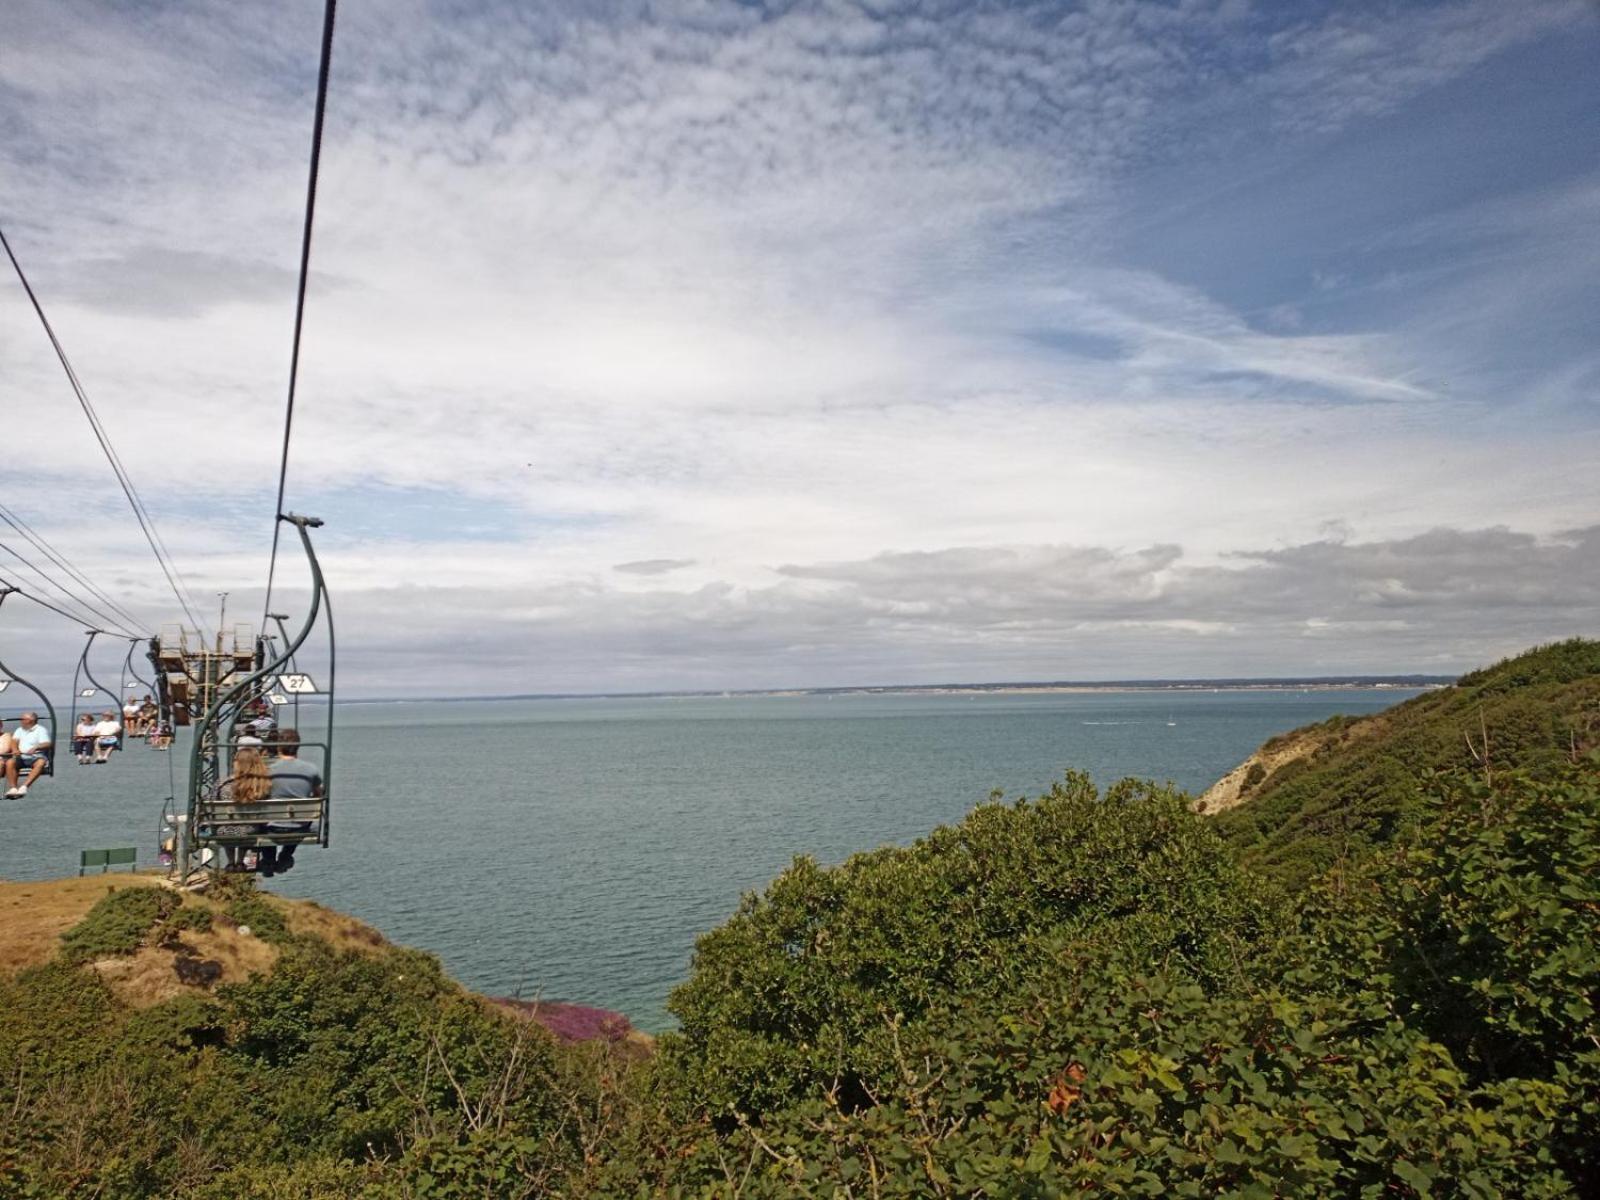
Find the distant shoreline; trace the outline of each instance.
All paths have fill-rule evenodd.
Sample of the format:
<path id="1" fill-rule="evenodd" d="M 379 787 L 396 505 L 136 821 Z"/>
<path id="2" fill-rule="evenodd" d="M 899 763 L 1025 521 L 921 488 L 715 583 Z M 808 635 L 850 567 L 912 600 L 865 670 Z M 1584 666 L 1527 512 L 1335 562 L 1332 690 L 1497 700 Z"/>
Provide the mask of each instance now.
<path id="1" fill-rule="evenodd" d="M 1377 676 L 1354 675 L 1271 679 L 1059 681 L 833 687 L 597 693 L 531 693 L 503 695 L 363 697 L 337 701 L 342 704 L 427 703 L 453 703 L 558 700 L 720 699 L 856 696 L 1081 694 L 1085 693 L 1322 691 L 1343 690 L 1431 690 L 1451 685 L 1457 677 L 1433 675 Z"/>

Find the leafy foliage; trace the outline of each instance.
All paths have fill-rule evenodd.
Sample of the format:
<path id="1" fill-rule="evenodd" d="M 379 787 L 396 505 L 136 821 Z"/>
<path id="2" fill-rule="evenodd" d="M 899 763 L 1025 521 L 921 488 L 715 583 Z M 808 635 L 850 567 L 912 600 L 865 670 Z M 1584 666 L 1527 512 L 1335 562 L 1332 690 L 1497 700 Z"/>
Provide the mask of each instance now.
<path id="1" fill-rule="evenodd" d="M 1219 821 L 1195 816 L 1179 793 L 1130 780 L 1101 793 L 1071 774 L 1038 800 L 985 805 L 910 847 L 876 850 L 829 869 L 803 858 L 699 942 L 691 977 L 672 997 L 683 1026 L 645 1063 L 611 1040 L 571 1046 L 455 987 L 430 956 L 384 946 L 356 955 L 290 932 L 274 902 L 243 885 L 222 896 L 223 914 L 280 947 L 271 974 L 135 1012 L 122 1006 L 85 962 L 196 921 L 188 908 L 147 911 L 148 901 L 109 897 L 64 939 L 61 959 L 1 982 L 0 1195 L 415 1200 L 479 1197 L 942 1197 L 1194 1196 L 1546 1197 L 1600 1193 L 1600 760 L 1595 752 L 1600 646 L 1570 641 L 1503 664 L 1377 717 L 1324 723 L 1317 755 L 1251 781 L 1255 799 Z"/>
<path id="2" fill-rule="evenodd" d="M 1114 921 L 1156 961 L 1173 961 L 1200 979 L 1212 980 L 1231 971 L 1230 941 L 1265 917 L 1254 890 L 1208 827 L 1193 819 L 1179 793 L 1130 781 L 1100 797 L 1087 776 L 1070 775 L 1039 801 L 982 805 L 956 826 L 941 829 L 909 848 L 887 848 L 852 858 L 832 871 L 800 858 L 760 896 L 746 896 L 733 920 L 699 941 L 692 978 L 671 999 L 683 1031 L 662 1046 L 701 1107 L 758 1114 L 825 1080 L 838 1079 L 849 1095 L 890 1061 L 879 1014 L 896 1012 L 912 1023 L 951 994 L 975 997 L 1010 993 L 1059 937 Z"/>
<path id="3" fill-rule="evenodd" d="M 259 894 L 251 891 L 236 896 L 227 902 L 225 914 L 235 925 L 248 927 L 254 936 L 270 943 L 285 944 L 291 940 L 287 923 L 283 915 Z"/>
<path id="4" fill-rule="evenodd" d="M 501 1013 L 454 986 L 428 955 L 399 950 L 343 955 L 310 938 L 286 943 L 273 973 L 218 990 L 216 998 L 184 997 L 136 1013 L 119 1004 L 94 975 L 60 960 L 1 985 L 0 1076 L 16 1089 L 0 1109 L 0 1180 L 40 1195 L 214 1195 L 217 1174 L 263 1167 L 291 1195 L 314 1179 L 369 1184 L 381 1168 L 355 1173 L 352 1166 L 373 1159 L 415 1164 L 424 1144 L 436 1158 L 503 1128 L 535 1141 L 538 1154 L 525 1160 L 548 1173 L 574 1155 L 575 1138 L 561 1120 L 555 1042 L 536 1025 Z M 272 1194 L 258 1178 L 243 1194 Z"/>
<path id="5" fill-rule="evenodd" d="M 1384 934 L 1397 999 L 1412 1024 L 1448 1048 L 1472 1078 L 1486 1082 L 1511 1077 L 1546 1079 L 1560 1086 L 1568 1098 L 1559 1129 L 1559 1152 L 1589 1188 L 1600 1187 L 1600 1171 L 1591 1158 L 1600 1141 L 1600 831 L 1600 755 L 1553 780 L 1516 779 L 1494 790 L 1478 781 L 1459 782 L 1441 797 L 1428 840 L 1389 857 L 1388 869 L 1377 876 L 1380 908 L 1392 915 Z"/>
<path id="6" fill-rule="evenodd" d="M 1547 773 L 1600 744 L 1600 642 L 1575 639 L 1542 648 L 1466 676 L 1454 687 L 1424 694 L 1384 712 L 1361 718 L 1339 718 L 1268 742 L 1268 746 L 1310 733 L 1320 746 L 1313 755 L 1280 767 L 1251 791 L 1250 801 L 1215 817 L 1218 830 L 1237 847 L 1242 861 L 1298 889 L 1337 863 L 1362 856 L 1390 843 L 1422 818 L 1429 780 L 1445 772 L 1493 773 L 1519 769 Z"/>
<path id="7" fill-rule="evenodd" d="M 160 888 L 136 886 L 111 890 L 95 904 L 81 921 L 62 935 L 63 957 L 73 964 L 135 953 L 144 943 L 147 935 L 156 925 L 178 909 L 181 902 L 179 895 Z"/>
<path id="8" fill-rule="evenodd" d="M 208 909 L 193 905 L 186 905 L 171 914 L 167 921 L 167 928 L 179 932 L 187 931 L 200 933 L 209 932 L 213 926 L 213 913 Z"/>

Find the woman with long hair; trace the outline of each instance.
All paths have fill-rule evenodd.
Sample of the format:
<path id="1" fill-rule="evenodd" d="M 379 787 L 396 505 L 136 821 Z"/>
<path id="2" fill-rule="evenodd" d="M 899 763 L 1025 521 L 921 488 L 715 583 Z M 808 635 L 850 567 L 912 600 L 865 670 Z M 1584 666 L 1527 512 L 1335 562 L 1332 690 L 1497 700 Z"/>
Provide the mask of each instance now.
<path id="1" fill-rule="evenodd" d="M 233 773 L 220 789 L 222 798 L 232 803 L 247 804 L 257 803 L 271 797 L 272 777 L 259 746 L 247 745 L 237 748 L 233 761 Z M 228 845 L 225 849 L 227 860 L 226 870 L 233 871 L 244 869 L 239 862 L 240 846 Z"/>

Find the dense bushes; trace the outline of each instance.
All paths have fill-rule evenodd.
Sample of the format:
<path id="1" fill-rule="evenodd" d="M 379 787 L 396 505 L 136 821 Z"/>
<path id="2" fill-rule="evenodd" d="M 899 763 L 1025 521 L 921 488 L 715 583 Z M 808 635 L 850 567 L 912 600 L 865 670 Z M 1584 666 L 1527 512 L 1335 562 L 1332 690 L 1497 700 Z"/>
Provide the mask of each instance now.
<path id="1" fill-rule="evenodd" d="M 1458 782 L 1441 797 L 1428 839 L 1391 855 L 1377 879 L 1381 910 L 1391 915 L 1384 929 L 1396 998 L 1409 1023 L 1444 1045 L 1472 1079 L 1486 1083 L 1512 1077 L 1548 1080 L 1565 1096 L 1555 1150 L 1591 1191 L 1600 1187 L 1600 906 L 1600 760 L 1593 759 L 1553 779 L 1504 779 L 1496 789 L 1476 781 Z"/>
<path id="2" fill-rule="evenodd" d="M 189 910 L 146 911 L 150 901 L 108 898 L 68 937 L 63 959 L 0 983 L 0 1195 L 216 1198 L 684 1197 L 1210 1195 L 1546 1197 L 1600 1193 L 1600 764 L 1591 751 L 1600 694 L 1593 643 L 1565 643 L 1473 677 L 1469 689 L 1414 701 L 1384 718 L 1325 725 L 1323 753 L 1257 780 L 1262 812 L 1218 822 L 1194 816 L 1181 794 L 1128 781 L 1102 794 L 1073 774 L 1036 801 L 986 805 L 910 847 L 876 850 L 829 869 L 803 858 L 699 943 L 691 976 L 671 1000 L 683 1026 L 644 1064 L 609 1043 L 570 1047 L 456 989 L 427 955 L 389 948 L 348 955 L 290 931 L 270 903 L 248 893 L 224 898 L 224 913 L 278 944 L 270 975 L 130 1013 L 80 961 L 128 950 Z"/>
<path id="3" fill-rule="evenodd" d="M 288 939 L 271 974 L 219 989 L 215 998 L 186 997 L 134 1013 L 116 1002 L 95 975 L 59 962 L 27 972 L 0 987 L 0 1076 L 11 1090 L 0 1110 L 0 1178 L 13 1194 L 134 1196 L 214 1194 L 218 1177 L 255 1175 L 287 1180 L 344 1178 L 363 1187 L 384 1175 L 383 1161 L 450 1163 L 452 1147 L 512 1129 L 532 1149 L 518 1161 L 550 1174 L 577 1155 L 578 1137 L 562 1110 L 555 1045 L 539 1027 L 489 1008 L 448 981 L 430 956 L 405 950 L 339 954 L 314 939 Z M 373 1160 L 380 1165 L 355 1174 L 345 1167 Z"/>
<path id="4" fill-rule="evenodd" d="M 663 1044 L 663 1056 L 688 1081 L 682 1089 L 702 1108 L 721 1115 L 731 1108 L 752 1117 L 833 1079 L 853 1101 L 868 1078 L 882 1075 L 892 1061 L 881 1016 L 894 1013 L 912 1024 L 953 995 L 974 998 L 1010 993 L 1063 937 L 1109 922 L 1125 922 L 1151 961 L 1171 963 L 1200 980 L 1211 981 L 1232 970 L 1231 944 L 1264 917 L 1254 889 L 1210 830 L 1187 813 L 1183 796 L 1129 781 L 1100 798 L 1086 776 L 1071 775 L 1038 801 L 985 805 L 909 848 L 885 848 L 827 870 L 801 858 L 760 896 L 747 897 L 732 920 L 700 940 L 690 980 L 671 999 L 683 1030 Z"/>
<path id="5" fill-rule="evenodd" d="M 850 1188 L 881 1196 L 1068 1196 L 1094 1189 L 1129 1195 L 1566 1195 L 1595 1185 L 1597 1029 L 1600 797 L 1592 761 L 1548 779 L 1442 780 L 1414 821 L 1425 835 L 1329 876 L 1272 922 L 1253 904 L 1211 907 L 1203 954 L 1174 952 L 1173 922 L 1152 882 L 1107 881 L 1083 896 L 1091 909 L 1051 908 L 1035 874 L 1032 901 L 1008 901 L 1028 912 L 1066 914 L 1046 933 L 1040 922 L 994 981 L 980 970 L 908 1011 L 898 965 L 849 993 L 858 1007 L 848 1033 L 820 1057 L 795 1053 L 777 1024 L 750 1038 L 757 997 L 714 1011 L 738 1036 L 686 1024 L 654 1066 L 653 1089 L 702 1106 L 658 1126 L 656 1154 L 614 1161 L 609 1194 L 717 1195 L 736 1177 L 745 1196 L 800 1197 Z M 1072 790 L 1065 839 L 1108 877 L 1140 874 L 1116 852 L 1166 820 L 1195 829 L 1149 844 L 1169 896 L 1202 897 L 1213 854 L 1202 819 L 1168 814 L 1159 792 L 1097 805 L 1086 791 Z M 768 908 L 809 913 L 824 929 L 874 871 L 911 865 L 911 850 L 857 860 L 833 874 L 803 864 L 731 923 L 753 923 Z M 784 942 L 751 940 L 748 930 L 732 945 L 747 970 L 731 969 L 722 937 L 705 939 L 696 966 L 716 954 L 717 997 L 749 978 L 756 997 L 772 994 L 764 958 L 783 955 Z M 984 811 L 1020 863 L 1047 860 L 1027 808 Z M 790 1074 L 787 1100 L 759 1092 L 728 1089 L 740 1070 L 774 1062 Z M 845 939 L 881 952 L 908 924 L 878 908 L 883 937 Z M 981 964 L 987 949 L 958 914 L 949 925 Z M 1240 877 L 1223 857 L 1218 882 L 1233 887 Z M 910 953 L 911 974 L 920 976 L 927 952 Z M 676 998 L 698 998 L 701 975 Z"/>
<path id="6" fill-rule="evenodd" d="M 1280 767 L 1250 793 L 1250 801 L 1215 817 L 1218 831 L 1234 845 L 1242 861 L 1298 890 L 1337 864 L 1360 858 L 1388 844 L 1422 816 L 1429 780 L 1442 774 L 1525 770 L 1547 774 L 1600 744 L 1600 642 L 1575 639 L 1542 648 L 1463 677 L 1458 686 L 1424 694 L 1384 712 L 1359 719 L 1336 719 L 1268 743 L 1269 748 L 1306 735 L 1320 747 L 1314 754 Z"/>

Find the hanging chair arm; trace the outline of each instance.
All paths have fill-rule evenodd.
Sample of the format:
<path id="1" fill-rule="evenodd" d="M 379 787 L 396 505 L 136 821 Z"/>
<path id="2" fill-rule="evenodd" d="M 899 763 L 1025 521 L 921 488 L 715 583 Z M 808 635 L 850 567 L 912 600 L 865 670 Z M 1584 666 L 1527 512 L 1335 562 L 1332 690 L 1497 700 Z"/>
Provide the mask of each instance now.
<path id="1" fill-rule="evenodd" d="M 325 594 L 325 581 L 307 529 L 322 526 L 321 519 L 284 514 L 279 519 L 295 525 L 306 553 L 312 576 L 312 600 L 306 621 L 296 637 L 273 661 L 253 672 L 221 694 L 202 719 L 202 725 L 214 725 L 224 711 L 257 686 L 261 681 L 274 675 L 293 659 L 294 654 L 309 637 L 322 610 Z M 196 736 L 191 761 L 192 778 L 199 778 L 202 738 Z"/>

